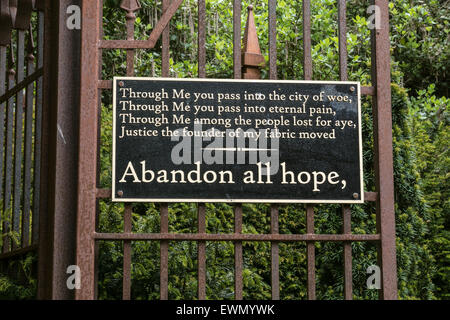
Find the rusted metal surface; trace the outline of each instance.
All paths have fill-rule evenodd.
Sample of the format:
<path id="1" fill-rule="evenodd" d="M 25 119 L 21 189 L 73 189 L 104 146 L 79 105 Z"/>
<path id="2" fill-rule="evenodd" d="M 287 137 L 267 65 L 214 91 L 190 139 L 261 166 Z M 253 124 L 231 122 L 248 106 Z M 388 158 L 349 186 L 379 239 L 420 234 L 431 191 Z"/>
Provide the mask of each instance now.
<path id="1" fill-rule="evenodd" d="M 243 234 L 239 232 L 239 221 L 241 221 L 241 206 L 236 206 L 237 220 L 235 215 L 235 233 L 227 234 L 219 234 L 175 233 L 96 233 L 92 236 L 96 239 L 101 240 L 132 240 L 136 241 L 147 240 L 159 240 L 182 241 L 233 241 L 237 242 L 248 241 L 272 241 L 283 242 L 306 241 L 340 242 L 347 241 L 376 241 L 380 240 L 380 234 L 354 234 L 350 235 L 340 234 L 257 234 Z"/>
<path id="2" fill-rule="evenodd" d="M 15 233 L 20 235 L 21 204 L 22 190 L 22 156 L 23 126 L 24 104 L 24 99 L 23 92 L 18 92 L 15 98 L 16 103 L 15 114 L 15 122 L 14 129 L 15 133 L 14 146 L 14 165 L 13 186 L 12 229 Z M 18 30 L 17 35 L 16 62 L 17 60 L 16 71 L 16 83 L 20 83 L 24 77 L 24 61 L 25 39 L 25 32 L 22 30 Z M 20 247 L 20 243 L 12 240 L 12 251 Z"/>
<path id="3" fill-rule="evenodd" d="M 316 300 L 316 291 L 315 268 L 315 247 L 314 242 L 310 242 L 312 241 L 306 243 L 307 247 L 307 296 L 309 300 Z M 307 234 L 305 234 L 311 238 L 316 237 L 314 229 L 314 206 L 307 204 L 306 207 L 306 230 Z"/>
<path id="4" fill-rule="evenodd" d="M 81 285 L 84 290 L 77 290 L 76 299 L 93 299 L 95 295 L 95 261 L 94 242 L 91 235 L 95 232 L 95 220 L 96 196 L 95 192 L 96 188 L 97 156 L 97 148 L 91 148 L 97 144 L 97 128 L 98 124 L 97 111 L 98 102 L 97 79 L 91 75 L 97 74 L 99 57 L 99 51 L 97 47 L 99 32 L 99 14 L 100 10 L 98 1 L 82 0 L 82 7 L 81 52 L 81 60 L 80 107 L 79 130 L 78 191 L 77 224 L 77 249 L 76 262 L 82 272 Z"/>
<path id="5" fill-rule="evenodd" d="M 249 5 L 247 9 L 248 9 L 248 16 L 244 33 L 242 53 L 242 79 L 260 79 L 261 75 L 260 68 L 264 66 L 265 62 L 264 57 L 261 53 L 257 33 L 253 12 L 253 6 Z"/>
<path id="6" fill-rule="evenodd" d="M 168 239 L 160 241 L 160 300 L 168 300 L 168 248 L 169 244 Z M 168 204 L 163 202 L 160 206 L 160 213 L 161 217 L 160 224 L 160 234 L 168 234 Z"/>
<path id="7" fill-rule="evenodd" d="M 242 9 L 241 0 L 233 0 L 233 70 L 235 79 L 240 79 L 242 71 L 241 62 L 241 11 Z"/>
<path id="8" fill-rule="evenodd" d="M 0 45 L 0 95 L 3 95 L 6 90 L 6 81 L 7 59 L 7 49 L 5 45 Z M 5 109 L 6 103 L 2 102 L 0 104 L 0 141 L 4 142 L 5 132 L 4 134 L 5 126 Z M 4 174 L 3 170 L 4 166 L 4 145 L 0 150 L 0 199 L 2 199 L 3 189 L 3 182 Z M 0 225 L 2 222 L 2 217 L 0 214 Z"/>
<path id="9" fill-rule="evenodd" d="M 304 80 L 311 80 L 313 74 L 312 65 L 311 42 L 311 5 L 310 0 L 303 0 L 303 53 L 304 61 L 303 65 L 304 71 Z"/>
<path id="10" fill-rule="evenodd" d="M 372 79 L 375 89 L 373 113 L 374 123 L 375 166 L 376 188 L 379 194 L 379 198 L 377 202 L 377 230 L 381 236 L 380 251 L 378 255 L 380 265 L 382 272 L 382 282 L 381 297 L 388 300 L 397 299 L 397 280 L 395 234 L 394 188 L 393 179 L 392 123 L 390 76 L 390 51 L 389 28 L 389 10 L 388 5 L 389 1 L 385 0 L 374 0 L 372 3 L 380 8 L 381 29 L 372 29 Z"/>
<path id="11" fill-rule="evenodd" d="M 352 283 L 352 253 L 351 242 L 344 242 L 344 298 L 347 300 L 352 300 L 353 296 L 352 289 L 353 288 Z M 342 205 L 343 227 L 342 233 L 346 235 L 351 235 L 351 211 L 349 205 Z"/>
<path id="12" fill-rule="evenodd" d="M 197 257 L 198 263 L 198 300 L 206 300 L 206 241 L 198 241 L 198 253 Z M 198 206 L 198 233 L 202 234 L 206 234 L 206 209 L 205 204 L 200 203 Z"/>
<path id="13" fill-rule="evenodd" d="M 131 300 L 131 241 L 127 240 L 123 244 L 123 300 Z M 125 204 L 124 219 L 124 233 L 131 233 L 132 227 L 132 204 Z"/>
<path id="14" fill-rule="evenodd" d="M 109 48 L 132 49 L 151 49 L 155 47 L 156 42 L 162 34 L 164 35 L 164 31 L 168 28 L 170 20 L 176 11 L 183 1 L 184 0 L 172 0 L 169 5 L 168 2 L 163 1 L 163 14 L 155 27 L 152 31 L 148 40 L 135 40 L 131 41 L 125 40 L 99 40 L 99 47 L 105 49 Z"/>
<path id="15" fill-rule="evenodd" d="M 16 10 L 16 14 L 14 24 L 14 28 L 22 30 L 25 30 L 29 28 L 33 6 L 33 0 L 16 0 L 17 5 Z"/>
<path id="16" fill-rule="evenodd" d="M 276 34 L 276 0 L 269 0 L 268 12 L 269 18 L 269 78 L 274 80 L 277 79 L 277 57 Z M 279 300 L 280 298 L 279 262 L 279 246 L 278 242 L 271 241 L 271 287 L 272 291 L 271 295 L 273 300 Z M 279 210 L 278 205 L 271 205 L 271 234 L 279 234 Z"/>
<path id="17" fill-rule="evenodd" d="M 123 300 L 131 300 L 131 262 L 132 246 L 131 241 L 124 241 L 123 246 Z M 138 0 L 123 0 L 120 6 L 123 9 L 127 12 L 126 17 L 127 40 L 130 41 L 134 40 L 135 21 L 136 17 L 135 12 L 139 10 L 141 6 Z M 124 232 L 127 233 L 131 232 L 132 226 L 132 204 L 125 204 L 124 221 Z M 126 66 L 126 72 L 127 76 L 134 76 L 134 65 L 135 53 L 134 49 L 127 49 Z M 99 107 L 99 114 L 100 113 L 101 104 Z M 98 164 L 100 160 L 100 157 L 98 157 Z M 97 173 L 97 177 L 99 177 L 99 173 Z M 99 61 L 99 67 L 101 64 Z M 100 72 L 98 76 L 101 76 Z"/>
<path id="18" fill-rule="evenodd" d="M 271 241 L 271 276 L 272 298 L 274 300 L 280 300 L 280 294 L 279 271 L 279 247 L 278 242 Z M 277 205 L 271 205 L 271 234 L 279 234 L 279 210 Z"/>
<path id="19" fill-rule="evenodd" d="M 33 190 L 32 221 L 32 243 L 34 244 L 38 243 L 39 237 L 39 225 L 40 217 L 39 213 L 41 200 L 41 160 L 42 138 L 42 115 L 43 93 L 43 78 L 39 77 L 36 82 L 35 118 L 34 123 L 35 132 L 34 147 Z M 37 25 L 38 25 L 37 36 L 37 68 L 43 68 L 44 52 L 44 13 L 39 10 Z"/>
<path id="20" fill-rule="evenodd" d="M 347 52 L 347 38 L 346 23 L 347 25 L 346 18 L 346 0 L 339 0 L 338 5 L 338 22 L 339 44 L 339 61 L 340 81 L 348 81 L 347 60 L 348 57 Z"/>
<path id="21" fill-rule="evenodd" d="M 206 0 L 198 0 L 198 78 L 206 78 Z"/>
<path id="22" fill-rule="evenodd" d="M 242 234 L 242 204 L 236 204 L 234 208 L 234 235 L 236 239 L 234 243 L 235 268 L 235 300 L 242 300 L 243 296 L 243 257 L 242 238 L 244 238 Z"/>

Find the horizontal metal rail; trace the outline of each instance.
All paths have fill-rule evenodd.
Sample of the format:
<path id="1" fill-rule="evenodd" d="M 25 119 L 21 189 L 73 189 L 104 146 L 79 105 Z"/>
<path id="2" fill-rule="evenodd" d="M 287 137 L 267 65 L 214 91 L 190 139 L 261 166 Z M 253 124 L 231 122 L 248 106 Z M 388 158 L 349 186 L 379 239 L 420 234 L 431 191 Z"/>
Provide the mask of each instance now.
<path id="1" fill-rule="evenodd" d="M 355 241 L 380 241 L 380 234 L 245 234 L 241 233 L 227 234 L 192 233 L 128 233 L 95 233 L 93 237 L 97 240 L 132 240 L 136 241 L 149 240 L 189 241 L 277 241 L 281 242 L 304 241 L 334 242 Z"/>

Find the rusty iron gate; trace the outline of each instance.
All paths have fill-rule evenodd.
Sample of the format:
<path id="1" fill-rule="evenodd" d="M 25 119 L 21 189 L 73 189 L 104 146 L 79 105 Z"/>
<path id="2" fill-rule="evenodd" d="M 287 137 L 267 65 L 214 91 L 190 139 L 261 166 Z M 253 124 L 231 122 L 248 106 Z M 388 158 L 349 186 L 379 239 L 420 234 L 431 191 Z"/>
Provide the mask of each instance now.
<path id="1" fill-rule="evenodd" d="M 373 86 L 363 88 L 362 94 L 373 96 L 373 104 L 375 147 L 375 167 L 377 192 L 366 193 L 365 200 L 377 202 L 377 233 L 369 235 L 353 234 L 351 230 L 351 213 L 349 205 L 342 205 L 343 235 L 314 234 L 314 205 L 307 205 L 307 234 L 278 234 L 278 205 L 271 205 L 271 234 L 242 234 L 242 205 L 236 204 L 234 208 L 234 234 L 206 234 L 205 221 L 205 204 L 198 204 L 198 232 L 194 234 L 168 233 L 168 204 L 160 204 L 160 233 L 133 233 L 131 229 L 132 204 L 125 204 L 123 233 L 101 233 L 96 231 L 96 204 L 99 199 L 111 197 L 111 190 L 99 188 L 98 180 L 99 112 L 101 91 L 112 89 L 112 80 L 100 78 L 102 52 L 111 49 L 126 49 L 126 76 L 134 76 L 135 50 L 153 49 L 157 40 L 162 36 L 162 77 L 169 77 L 169 28 L 168 23 L 183 0 L 162 0 L 162 15 L 147 40 L 134 40 L 135 13 L 140 6 L 138 1 L 122 1 L 121 6 L 126 14 L 127 40 L 105 40 L 102 36 L 102 1 L 83 0 L 82 5 L 81 94 L 80 115 L 77 232 L 77 264 L 81 269 L 81 289 L 76 291 L 76 299 L 96 299 L 96 244 L 101 240 L 114 240 L 123 241 L 123 299 L 131 299 L 131 241 L 160 241 L 160 299 L 168 299 L 168 241 L 196 241 L 198 245 L 198 299 L 205 299 L 206 265 L 205 246 L 207 241 L 233 241 L 235 256 L 235 299 L 242 299 L 243 287 L 242 276 L 243 264 L 242 241 L 269 241 L 271 245 L 271 265 L 272 299 L 279 299 L 279 242 L 307 241 L 307 290 L 309 299 L 315 299 L 315 241 L 338 241 L 344 244 L 344 294 L 346 299 L 352 299 L 352 264 L 351 241 L 376 241 L 379 245 L 379 262 L 382 272 L 382 282 L 381 297 L 385 299 L 397 299 L 393 177 L 390 78 L 390 56 L 388 0 L 375 0 L 374 4 L 381 9 L 381 28 L 372 32 L 372 80 Z M 242 5 L 240 0 L 230 0 L 233 4 L 233 28 L 234 78 L 239 79 L 243 70 L 247 77 L 254 78 L 257 73 L 251 72 L 252 61 L 241 57 L 241 15 Z M 311 32 L 311 0 L 303 0 L 304 68 L 304 79 L 312 81 Z M 269 28 L 269 79 L 277 79 L 276 24 L 276 0 L 268 0 Z M 337 0 L 339 16 L 339 50 L 340 80 L 347 80 L 346 17 L 346 0 Z M 206 31 L 205 0 L 198 0 L 198 78 L 205 78 L 206 52 L 205 45 Z"/>
<path id="2" fill-rule="evenodd" d="M 371 0 L 380 10 L 380 29 L 372 29 L 372 86 L 362 87 L 362 94 L 373 98 L 373 116 L 376 192 L 365 192 L 365 200 L 377 203 L 377 230 L 375 234 L 353 234 L 351 228 L 351 211 L 349 205 L 342 205 L 343 234 L 314 234 L 314 205 L 306 205 L 306 234 L 279 234 L 278 205 L 271 205 L 270 234 L 242 234 L 242 205 L 236 204 L 234 208 L 234 234 L 212 234 L 206 232 L 206 206 L 198 203 L 198 233 L 169 233 L 168 204 L 160 204 L 160 233 L 132 233 L 132 203 L 124 206 L 124 229 L 122 233 L 98 233 L 98 200 L 111 198 L 111 190 L 101 188 L 99 181 L 100 115 L 102 91 L 112 90 L 112 79 L 102 79 L 102 52 L 113 49 L 126 50 L 126 76 L 134 76 L 135 50 L 150 50 L 162 39 L 162 77 L 170 76 L 169 51 L 170 30 L 168 24 L 183 0 L 162 0 L 162 15 L 147 40 L 134 40 L 135 12 L 141 8 L 138 0 L 124 0 L 121 4 L 126 22 L 127 38 L 123 40 L 104 40 L 102 28 L 103 0 L 1 0 L 0 31 L 0 138 L 3 144 L 0 156 L 0 193 L 2 200 L 2 231 L 10 231 L 19 236 L 20 243 L 5 237 L 0 255 L 1 262 L 35 250 L 38 254 L 38 297 L 48 299 L 72 298 L 74 293 L 66 288 L 66 267 L 73 263 L 81 268 L 81 289 L 75 291 L 75 299 L 95 299 L 97 294 L 96 278 L 98 241 L 123 241 L 123 299 L 131 299 L 131 241 L 158 241 L 160 245 L 160 299 L 168 299 L 168 257 L 169 241 L 195 241 L 198 245 L 198 299 L 206 299 L 206 241 L 230 241 L 234 243 L 235 299 L 243 299 L 243 241 L 267 241 L 271 243 L 271 276 L 272 298 L 279 299 L 279 242 L 306 242 L 307 258 L 307 293 L 310 300 L 316 299 L 315 242 L 342 242 L 344 249 L 344 298 L 352 299 L 352 260 L 351 243 L 355 241 L 369 241 L 377 244 L 381 279 L 380 299 L 397 299 L 397 282 L 393 177 L 388 0 Z M 233 69 L 235 78 L 260 78 L 256 66 L 260 58 L 252 60 L 253 54 L 241 56 L 241 0 L 230 0 L 233 6 Z M 303 0 L 303 64 L 305 80 L 313 80 L 311 33 L 311 0 Z M 206 0 L 198 0 L 198 77 L 206 78 Z M 336 0 L 338 8 L 340 80 L 347 80 L 346 0 Z M 277 80 L 276 11 L 276 0 L 268 0 L 269 52 L 269 78 Z M 74 4 L 81 6 L 81 32 L 66 29 L 67 6 Z M 251 52 L 251 39 L 245 38 L 246 51 Z"/>
<path id="3" fill-rule="evenodd" d="M 43 116 L 43 46 L 44 24 L 43 2 L 38 2 L 34 4 L 30 1 L 1 1 L 0 32 L 0 140 L 2 144 L 0 151 L 0 220 L 3 237 L 0 255 L 0 259 L 2 270 L 6 269 L 7 261 L 37 250 L 39 238 L 40 199 L 41 193 L 41 155 Z M 18 270 L 9 270 L 8 274 L 15 274 Z"/>

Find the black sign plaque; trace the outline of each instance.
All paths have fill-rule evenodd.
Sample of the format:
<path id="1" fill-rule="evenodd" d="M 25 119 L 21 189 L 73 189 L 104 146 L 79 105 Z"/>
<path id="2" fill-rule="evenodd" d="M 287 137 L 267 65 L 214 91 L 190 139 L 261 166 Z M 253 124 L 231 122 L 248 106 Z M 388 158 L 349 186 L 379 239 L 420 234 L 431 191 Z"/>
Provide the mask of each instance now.
<path id="1" fill-rule="evenodd" d="M 360 83 L 354 82 L 288 81 L 199 79 L 115 77 L 113 83 L 113 130 L 112 187 L 113 201 L 128 202 L 254 202 L 277 203 L 360 203 L 364 202 L 362 161 Z"/>

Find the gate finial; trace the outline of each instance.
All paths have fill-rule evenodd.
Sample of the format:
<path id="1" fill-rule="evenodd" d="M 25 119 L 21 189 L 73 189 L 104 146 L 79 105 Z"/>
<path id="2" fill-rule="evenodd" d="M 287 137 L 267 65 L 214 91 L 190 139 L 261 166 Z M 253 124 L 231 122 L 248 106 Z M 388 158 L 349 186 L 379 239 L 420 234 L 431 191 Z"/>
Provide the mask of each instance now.
<path id="1" fill-rule="evenodd" d="M 139 0 L 122 0 L 120 7 L 130 13 L 132 13 L 140 9 L 141 7 Z"/>
<path id="2" fill-rule="evenodd" d="M 259 42 L 257 34 L 255 22 L 253 14 L 253 6 L 249 5 L 248 8 L 248 17 L 244 34 L 243 46 L 242 55 L 242 64 L 243 70 L 242 74 L 244 79 L 260 79 L 260 68 L 265 65 L 265 61 L 264 57 L 261 53 Z"/>

